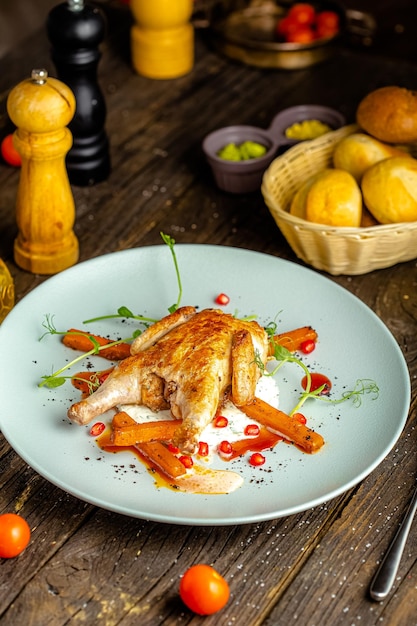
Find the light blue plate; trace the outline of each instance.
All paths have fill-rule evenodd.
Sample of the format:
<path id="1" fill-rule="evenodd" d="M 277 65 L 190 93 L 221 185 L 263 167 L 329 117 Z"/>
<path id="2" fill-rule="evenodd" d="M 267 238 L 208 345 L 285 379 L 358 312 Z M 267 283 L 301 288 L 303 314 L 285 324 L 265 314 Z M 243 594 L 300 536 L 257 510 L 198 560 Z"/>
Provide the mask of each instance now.
<path id="1" fill-rule="evenodd" d="M 53 390 L 37 387 L 42 376 L 58 369 L 76 355 L 64 347 L 58 336 L 48 336 L 39 342 L 46 314 L 53 315 L 56 328 L 62 330 L 75 327 L 114 337 L 129 337 L 136 326 L 132 321 L 110 320 L 83 326 L 83 320 L 116 312 L 122 304 L 136 313 L 159 319 L 177 299 L 177 283 L 170 251 L 165 245 L 134 249 L 103 256 L 78 265 L 49 279 L 26 296 L 11 312 L 0 327 L 0 423 L 2 432 L 16 452 L 37 472 L 55 485 L 86 502 L 133 517 L 178 524 L 209 525 L 243 524 L 268 520 L 300 512 L 329 500 L 352 487 L 374 470 L 392 448 L 404 428 L 410 401 L 410 382 L 405 360 L 393 336 L 377 316 L 352 294 L 318 273 L 275 257 L 246 250 L 216 246 L 175 244 L 184 290 L 181 304 L 206 308 L 215 306 L 215 298 L 222 291 L 230 296 L 230 303 L 225 310 L 240 316 L 256 314 L 261 325 L 277 319 L 281 332 L 305 325 L 312 325 L 320 335 L 316 351 L 303 359 L 312 369 L 326 375 L 333 381 L 332 398 L 354 388 L 357 379 L 373 379 L 380 389 L 377 400 L 366 394 L 358 408 L 350 400 L 336 406 L 310 400 L 303 406 L 309 425 L 322 434 L 327 444 L 315 455 L 308 455 L 285 443 L 266 453 L 267 463 L 259 468 L 251 468 L 246 457 L 227 464 L 219 459 L 213 467 L 238 471 L 244 478 L 244 486 L 230 495 L 194 495 L 157 487 L 144 465 L 129 452 L 111 454 L 102 452 L 88 433 L 88 428 L 71 424 L 65 415 L 69 405 L 80 398 L 69 382 Z M 300 390 L 301 368 L 286 364 L 277 375 L 280 391 L 280 407 L 287 412 L 293 408 Z M 94 369 L 104 369 L 109 364 L 100 358 Z M 82 363 L 74 371 L 84 369 Z"/>

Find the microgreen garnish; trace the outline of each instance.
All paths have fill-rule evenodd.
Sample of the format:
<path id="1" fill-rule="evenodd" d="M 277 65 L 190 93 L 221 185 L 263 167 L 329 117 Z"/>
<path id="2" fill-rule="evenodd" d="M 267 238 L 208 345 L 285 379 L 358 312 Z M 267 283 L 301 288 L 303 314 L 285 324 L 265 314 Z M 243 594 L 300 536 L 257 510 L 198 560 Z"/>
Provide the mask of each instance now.
<path id="1" fill-rule="evenodd" d="M 140 331 L 135 331 L 131 337 L 114 341 L 101 346 L 94 337 L 90 335 L 87 335 L 89 340 L 93 343 L 93 348 L 87 352 L 84 352 L 61 368 L 49 375 L 42 376 L 42 382 L 38 385 L 39 387 L 46 386 L 49 388 L 53 388 L 58 387 L 65 383 L 66 379 L 72 377 L 61 376 L 61 374 L 82 360 L 89 356 L 96 355 L 102 350 L 108 349 L 121 343 L 130 342 L 137 337 Z M 53 316 L 46 315 L 45 320 L 42 324 L 47 331 L 38 339 L 41 340 L 48 334 L 55 335 L 66 335 L 70 334 L 77 335 L 85 335 L 85 333 L 74 331 L 69 332 L 67 331 L 57 331 L 53 322 Z"/>
<path id="2" fill-rule="evenodd" d="M 176 255 L 174 247 L 175 245 L 175 240 L 168 235 L 160 231 L 160 235 L 164 242 L 169 248 L 171 252 L 174 264 L 177 279 L 178 289 L 178 295 L 177 302 L 168 308 L 169 313 L 173 313 L 178 309 L 182 296 L 182 286 L 180 274 Z"/>
<path id="3" fill-rule="evenodd" d="M 155 323 L 157 319 L 145 317 L 141 315 L 137 315 L 132 312 L 128 307 L 122 305 L 117 311 L 117 313 L 93 318 L 83 321 L 84 324 L 95 322 L 107 319 L 117 318 L 132 319 L 142 322 L 146 326 Z"/>
<path id="4" fill-rule="evenodd" d="M 306 384 L 305 389 L 301 394 L 298 402 L 289 414 L 291 416 L 298 412 L 308 398 L 316 399 L 330 403 L 337 404 L 352 399 L 355 406 L 360 406 L 362 400 L 362 396 L 369 393 L 373 395 L 375 400 L 378 397 L 379 389 L 376 383 L 369 379 L 358 379 L 353 390 L 344 392 L 340 398 L 335 399 L 327 397 L 324 393 L 326 389 L 326 385 L 324 384 L 313 390 L 311 390 L 312 383 L 311 374 L 309 369 L 304 362 L 286 348 L 276 343 L 271 338 L 271 343 L 273 347 L 273 357 L 278 363 L 272 372 L 267 372 L 261 359 L 259 353 L 255 353 L 255 361 L 258 366 L 264 375 L 273 376 L 286 363 L 294 363 L 303 369 L 306 379 Z M 274 327 L 274 322 L 269 325 L 272 337 L 275 332 Z"/>
<path id="5" fill-rule="evenodd" d="M 291 415 L 297 413 L 308 398 L 312 398 L 333 404 L 339 404 L 348 400 L 352 399 L 354 406 L 359 407 L 362 402 L 362 397 L 366 394 L 372 394 L 375 401 L 379 394 L 379 389 L 375 381 L 368 379 L 358 379 L 353 390 L 344 392 L 341 397 L 334 399 L 321 394 L 326 386 L 324 385 L 312 391 L 305 390 L 301 395 L 299 401 L 290 414 Z"/>
<path id="6" fill-rule="evenodd" d="M 103 320 L 115 318 L 133 319 L 141 322 L 146 326 L 154 323 L 159 320 L 155 319 L 142 316 L 144 315 L 134 314 L 127 306 L 122 306 L 118 308 L 117 313 L 91 318 L 82 322 L 86 324 L 92 323 Z M 176 303 L 168 307 L 169 313 L 173 313 L 178 309 L 182 296 L 182 285 L 175 249 L 175 240 L 167 234 L 160 232 L 160 235 L 163 241 L 169 248 L 171 252 L 174 264 L 177 279 L 178 289 L 178 297 Z"/>
<path id="7" fill-rule="evenodd" d="M 275 317 L 274 320 L 270 321 L 264 328 L 269 340 L 273 342 L 274 335 L 277 334 L 278 324 L 276 321 L 276 319 L 278 316 L 280 312 L 278 312 Z"/>

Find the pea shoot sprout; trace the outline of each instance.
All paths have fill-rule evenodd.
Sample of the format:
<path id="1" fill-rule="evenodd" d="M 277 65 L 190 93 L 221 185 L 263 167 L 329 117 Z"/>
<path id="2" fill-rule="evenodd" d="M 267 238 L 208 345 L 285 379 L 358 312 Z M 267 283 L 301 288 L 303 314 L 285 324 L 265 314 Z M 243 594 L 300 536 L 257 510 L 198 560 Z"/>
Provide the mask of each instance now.
<path id="1" fill-rule="evenodd" d="M 273 335 L 276 328 L 275 323 L 269 323 L 267 332 L 271 339 L 270 340 L 273 347 L 273 357 L 278 363 L 272 371 L 268 372 L 260 358 L 259 353 L 255 353 L 255 361 L 263 374 L 267 376 L 274 376 L 281 367 L 287 363 L 294 363 L 301 367 L 305 375 L 306 382 L 305 389 L 301 394 L 298 402 L 288 415 L 292 416 L 298 412 L 308 398 L 316 399 L 333 404 L 338 404 L 346 401 L 352 399 L 355 406 L 360 406 L 362 401 L 362 396 L 366 394 L 372 394 L 375 400 L 379 394 L 379 389 L 375 381 L 368 379 L 358 379 L 353 390 L 344 392 L 341 397 L 336 399 L 330 398 L 323 394 L 326 389 L 326 384 L 323 384 L 316 389 L 312 389 L 312 379 L 310 371 L 303 361 L 296 356 L 285 347 L 278 344 L 273 341 Z"/>
<path id="2" fill-rule="evenodd" d="M 182 297 L 182 285 L 180 273 L 175 250 L 175 240 L 171 237 L 161 231 L 160 235 L 163 241 L 168 247 L 172 256 L 177 280 L 178 290 L 177 302 L 168 307 L 169 314 L 175 312 L 179 307 Z M 96 317 L 83 321 L 84 324 L 88 324 L 107 319 L 117 318 L 132 319 L 137 320 L 147 325 L 152 324 L 159 320 L 156 319 L 145 317 L 141 315 L 135 315 L 127 306 L 121 306 L 117 311 L 117 313 Z"/>
<path id="3" fill-rule="evenodd" d="M 49 388 L 53 388 L 61 386 L 67 378 L 73 378 L 69 376 L 61 376 L 61 374 L 76 364 L 89 356 L 96 355 L 102 350 L 104 350 L 122 343 L 130 342 L 142 332 L 138 330 L 133 333 L 131 337 L 114 341 L 101 346 L 97 341 L 94 336 L 88 334 L 88 338 L 94 346 L 88 352 L 84 352 L 58 370 L 49 375 L 42 376 L 42 382 L 38 385 L 39 387 L 46 386 Z M 40 342 L 46 335 L 66 335 L 70 334 L 79 335 L 85 335 L 85 333 L 74 331 L 58 331 L 55 326 L 53 320 L 53 316 L 46 315 L 45 320 L 42 325 L 46 330 L 40 338 Z"/>

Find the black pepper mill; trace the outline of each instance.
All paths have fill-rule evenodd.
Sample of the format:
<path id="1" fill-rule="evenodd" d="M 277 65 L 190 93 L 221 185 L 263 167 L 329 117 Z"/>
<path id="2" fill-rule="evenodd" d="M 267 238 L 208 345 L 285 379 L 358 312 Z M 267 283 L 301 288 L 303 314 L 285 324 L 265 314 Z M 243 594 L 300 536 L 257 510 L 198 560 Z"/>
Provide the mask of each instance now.
<path id="1" fill-rule="evenodd" d="M 68 0 L 50 10 L 47 21 L 47 33 L 52 46 L 51 55 L 59 77 L 73 92 L 76 100 L 76 112 L 69 127 L 73 136 L 73 146 L 67 155 L 66 162 L 69 180 L 74 185 L 83 186 L 92 185 L 108 178 L 110 171 L 109 142 L 105 131 L 106 105 L 97 80 L 97 68 L 101 54 L 98 47 L 104 38 L 106 26 L 105 17 L 100 9 L 84 2 L 84 0 Z"/>

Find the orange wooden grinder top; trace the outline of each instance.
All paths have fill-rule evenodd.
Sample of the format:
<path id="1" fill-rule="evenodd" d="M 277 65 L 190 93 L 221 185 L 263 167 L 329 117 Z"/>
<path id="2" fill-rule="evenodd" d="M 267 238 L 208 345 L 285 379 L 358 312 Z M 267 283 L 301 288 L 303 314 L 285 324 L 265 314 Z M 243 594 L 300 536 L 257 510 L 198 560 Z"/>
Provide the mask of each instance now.
<path id="1" fill-rule="evenodd" d="M 18 234 L 14 244 L 14 260 L 22 269 L 39 274 L 55 274 L 76 263 L 79 255 L 78 241 L 73 231 L 75 216 L 75 206 L 66 168 L 65 157 L 72 144 L 72 134 L 66 127 L 75 114 L 75 98 L 71 90 L 61 82 L 48 76 L 46 70 L 33 70 L 31 78 L 23 81 L 13 88 L 8 97 L 7 108 L 9 116 L 17 128 L 14 134 L 14 144 L 22 159 L 22 163 L 16 201 L 16 219 L 18 227 Z"/>

